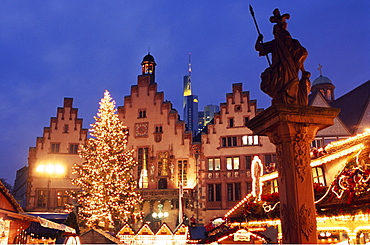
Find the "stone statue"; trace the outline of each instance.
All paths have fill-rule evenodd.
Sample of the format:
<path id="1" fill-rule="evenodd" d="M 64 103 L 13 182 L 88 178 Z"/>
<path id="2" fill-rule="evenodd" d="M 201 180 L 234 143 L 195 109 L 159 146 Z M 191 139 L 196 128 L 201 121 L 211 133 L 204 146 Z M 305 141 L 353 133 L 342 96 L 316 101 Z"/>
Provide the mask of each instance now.
<path id="1" fill-rule="evenodd" d="M 310 73 L 304 70 L 304 62 L 308 54 L 307 50 L 300 44 L 298 40 L 292 38 L 290 34 L 287 30 L 287 24 L 286 20 L 290 18 L 289 14 L 280 15 L 279 9 L 275 9 L 272 16 L 270 18 L 270 23 L 276 23 L 273 28 L 273 34 L 275 39 L 269 42 L 263 43 L 263 36 L 261 33 L 258 37 L 254 48 L 258 51 L 260 56 L 267 56 L 270 52 L 272 55 L 272 64 L 261 75 L 261 90 L 273 98 L 272 104 L 289 104 L 308 105 L 308 96 L 310 89 L 310 80 L 309 82 Z M 299 80 L 299 70 L 302 74 Z"/>

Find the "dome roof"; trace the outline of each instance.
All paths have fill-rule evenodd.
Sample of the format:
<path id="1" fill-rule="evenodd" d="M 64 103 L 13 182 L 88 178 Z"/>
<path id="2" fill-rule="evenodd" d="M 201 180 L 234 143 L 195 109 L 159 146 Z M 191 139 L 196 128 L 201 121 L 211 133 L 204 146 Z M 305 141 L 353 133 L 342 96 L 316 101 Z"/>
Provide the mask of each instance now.
<path id="1" fill-rule="evenodd" d="M 154 62 L 155 64 L 154 57 L 149 53 L 144 57 L 142 62 Z"/>
<path id="2" fill-rule="evenodd" d="M 327 77 L 321 75 L 315 79 L 312 84 L 312 86 L 318 85 L 321 84 L 333 84 L 331 80 Z"/>

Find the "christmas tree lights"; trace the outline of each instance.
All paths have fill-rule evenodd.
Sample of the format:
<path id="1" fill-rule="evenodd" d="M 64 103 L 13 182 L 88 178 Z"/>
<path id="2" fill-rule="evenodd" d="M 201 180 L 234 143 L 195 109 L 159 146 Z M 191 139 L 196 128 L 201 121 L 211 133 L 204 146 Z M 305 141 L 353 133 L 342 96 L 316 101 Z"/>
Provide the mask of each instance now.
<path id="1" fill-rule="evenodd" d="M 133 158 L 133 150 L 127 150 L 128 133 L 127 128 L 119 119 L 115 106 L 115 102 L 111 97 L 108 91 L 105 91 L 104 96 L 99 103 L 100 107 L 96 116 L 94 117 L 95 123 L 91 124 L 90 137 L 80 149 L 79 154 L 81 158 L 86 159 L 83 164 L 75 164 L 72 172 L 78 176 L 72 180 L 73 184 L 80 187 L 81 191 L 73 193 L 80 205 L 79 214 L 80 219 L 89 227 L 95 227 L 103 223 L 106 229 L 112 226 L 119 227 L 130 219 L 138 217 L 143 214 L 135 212 L 135 208 L 142 200 L 141 196 L 135 191 L 137 184 L 133 176 L 133 170 L 136 164 Z"/>

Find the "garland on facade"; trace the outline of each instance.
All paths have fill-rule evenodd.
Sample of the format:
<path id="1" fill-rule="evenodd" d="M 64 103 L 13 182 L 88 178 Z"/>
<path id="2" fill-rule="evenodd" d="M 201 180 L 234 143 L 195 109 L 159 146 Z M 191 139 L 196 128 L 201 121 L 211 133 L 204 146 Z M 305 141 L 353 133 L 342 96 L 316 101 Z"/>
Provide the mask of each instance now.
<path id="1" fill-rule="evenodd" d="M 317 203 L 329 205 L 328 204 L 332 203 L 342 204 L 338 207 L 322 208 L 317 209 L 318 214 L 327 216 L 340 215 L 354 215 L 359 213 L 370 214 L 370 204 L 357 202 L 361 199 L 370 199 L 369 190 L 370 192 L 370 169 L 366 169 L 370 163 L 368 153 L 360 151 L 348 158 L 347 163 L 335 178 L 331 185 L 328 188 L 325 194 Z"/>
<path id="2" fill-rule="evenodd" d="M 248 221 L 263 220 L 279 218 L 280 217 L 279 204 L 279 193 L 270 193 L 262 195 L 260 201 L 256 200 L 257 199 L 253 197 L 248 200 L 244 205 L 243 214 Z"/>

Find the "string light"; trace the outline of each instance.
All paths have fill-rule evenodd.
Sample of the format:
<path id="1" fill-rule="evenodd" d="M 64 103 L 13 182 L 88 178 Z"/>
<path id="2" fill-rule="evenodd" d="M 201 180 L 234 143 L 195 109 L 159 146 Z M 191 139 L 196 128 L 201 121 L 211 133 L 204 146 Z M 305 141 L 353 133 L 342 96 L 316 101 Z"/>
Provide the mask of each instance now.
<path id="1" fill-rule="evenodd" d="M 73 174 L 77 174 L 78 177 L 72 180 L 73 184 L 80 187 L 81 191 L 71 193 L 71 195 L 76 197 L 81 206 L 79 210 L 79 215 L 88 227 L 94 227 L 100 224 L 106 227 L 126 222 L 130 219 L 133 220 L 142 218 L 142 212 L 135 212 L 134 207 L 142 201 L 141 197 L 135 190 L 137 184 L 133 176 L 133 169 L 136 164 L 133 157 L 133 150 L 127 150 L 128 133 L 127 128 L 119 119 L 115 106 L 115 102 L 110 96 L 109 92 L 105 90 L 104 97 L 100 102 L 100 107 L 95 117 L 95 123 L 91 124 L 90 137 L 79 151 L 79 156 L 87 161 L 80 165 L 76 164 L 73 168 Z"/>

